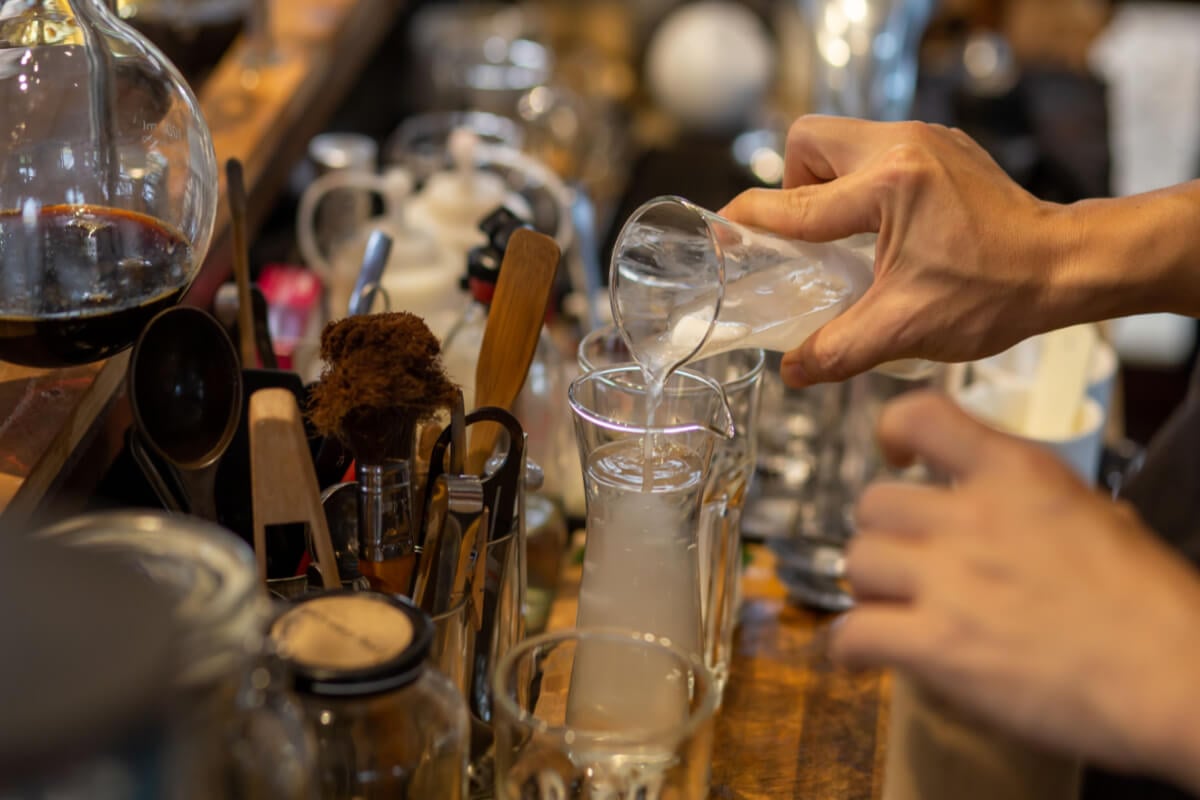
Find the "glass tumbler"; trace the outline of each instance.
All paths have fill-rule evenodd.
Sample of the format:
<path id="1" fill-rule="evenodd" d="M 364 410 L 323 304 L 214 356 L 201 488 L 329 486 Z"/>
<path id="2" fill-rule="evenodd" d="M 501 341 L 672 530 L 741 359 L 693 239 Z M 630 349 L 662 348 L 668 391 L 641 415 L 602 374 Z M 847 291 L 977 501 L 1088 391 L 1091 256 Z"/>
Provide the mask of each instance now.
<path id="1" fill-rule="evenodd" d="M 587 512 L 587 540 L 580 591 L 577 624 L 581 627 L 615 627 L 646 630 L 700 656 L 703 650 L 698 528 L 714 443 L 734 434 L 733 422 L 719 384 L 704 375 L 681 369 L 664 384 L 652 427 L 647 424 L 650 394 L 639 366 L 626 365 L 596 371 L 575 379 L 567 394 L 573 411 L 584 476 Z M 648 688 L 635 683 L 627 690 L 630 697 L 645 694 Z"/>
<path id="2" fill-rule="evenodd" d="M 498 800 L 556 800 L 604 798 L 608 800 L 699 800 L 708 796 L 714 710 L 718 701 L 711 676 L 698 658 L 655 636 L 613 629 L 572 629 L 526 640 L 500 663 L 493 683 L 497 706 L 495 795 Z M 618 690 L 619 684 L 640 681 L 655 702 L 649 704 Z M 616 691 L 606 702 L 597 702 L 591 692 L 580 691 L 598 680 Z"/>
<path id="3" fill-rule="evenodd" d="M 694 363 L 691 368 L 719 382 L 732 415 L 735 431 L 732 437 L 716 443 L 703 496 L 698 534 L 698 555 L 705 662 L 712 672 L 720 696 L 727 679 L 735 629 L 741 570 L 741 516 L 755 470 L 758 420 L 765 358 L 764 351 L 755 349 L 728 352 Z M 592 331 L 581 341 L 578 351 L 579 366 L 585 374 L 604 367 L 631 363 L 632 356 L 614 325 Z"/>

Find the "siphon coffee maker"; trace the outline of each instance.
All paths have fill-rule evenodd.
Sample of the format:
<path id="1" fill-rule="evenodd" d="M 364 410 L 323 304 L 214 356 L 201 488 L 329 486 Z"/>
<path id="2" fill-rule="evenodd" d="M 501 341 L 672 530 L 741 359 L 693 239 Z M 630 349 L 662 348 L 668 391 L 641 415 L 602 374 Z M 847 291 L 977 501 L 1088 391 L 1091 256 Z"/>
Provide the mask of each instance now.
<path id="1" fill-rule="evenodd" d="M 0 358 L 25 365 L 51 367 L 101 360 L 130 346 L 147 320 L 182 297 L 199 270 L 213 230 L 217 198 L 217 171 L 211 138 L 195 97 L 174 66 L 136 31 L 117 20 L 103 0 L 46 0 L 6 2 L 0 3 L 0 149 Z"/>

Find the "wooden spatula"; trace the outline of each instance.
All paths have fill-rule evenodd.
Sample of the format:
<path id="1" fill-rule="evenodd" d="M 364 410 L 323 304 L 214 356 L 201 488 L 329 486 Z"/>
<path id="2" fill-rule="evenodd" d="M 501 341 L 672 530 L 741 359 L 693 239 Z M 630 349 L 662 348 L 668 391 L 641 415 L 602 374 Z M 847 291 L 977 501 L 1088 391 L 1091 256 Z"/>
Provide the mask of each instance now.
<path id="1" fill-rule="evenodd" d="M 476 372 L 474 407 L 496 406 L 509 411 L 525 381 L 539 339 L 561 253 L 552 237 L 526 229 L 514 232 L 507 244 L 482 340 Z M 467 461 L 468 472 L 481 474 L 493 449 L 501 428 L 490 424 L 477 426 L 471 437 Z"/>
<path id="2" fill-rule="evenodd" d="M 281 388 L 267 388 L 254 392 L 250 399 L 249 416 L 254 543 L 260 580 L 266 581 L 266 529 L 272 525 L 307 523 L 310 529 L 324 588 L 331 590 L 341 587 L 333 546 L 321 502 L 317 480 L 296 399 L 291 391 Z"/>

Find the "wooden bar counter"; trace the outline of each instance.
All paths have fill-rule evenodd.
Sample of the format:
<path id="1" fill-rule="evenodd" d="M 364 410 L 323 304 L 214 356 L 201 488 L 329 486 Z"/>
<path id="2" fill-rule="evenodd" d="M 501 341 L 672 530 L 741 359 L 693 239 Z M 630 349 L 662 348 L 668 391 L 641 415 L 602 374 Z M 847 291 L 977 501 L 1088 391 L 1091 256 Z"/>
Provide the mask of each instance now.
<path id="1" fill-rule="evenodd" d="M 871 800 L 881 797 L 884 747 L 887 740 L 887 679 L 876 672 L 854 673 L 834 669 L 824 657 L 824 631 L 834 617 L 805 610 L 787 602 L 785 589 L 775 576 L 773 558 L 767 549 L 756 545 L 743 582 L 745 601 L 735 642 L 735 654 L 722 708 L 718 712 L 713 756 L 711 797 L 715 800 Z M 574 626 L 581 566 L 567 566 L 547 627 L 553 630 Z"/>
<path id="2" fill-rule="evenodd" d="M 250 59 L 251 47 L 244 38 L 235 42 L 197 93 L 211 130 L 219 166 L 234 156 L 243 162 L 250 201 L 250 228 L 257 227 L 311 136 L 319 132 L 405 4 L 402 0 L 271 0 L 271 30 L 279 48 L 275 58 L 260 63 Z M 119 449 L 126 416 L 113 402 L 123 390 L 128 351 L 106 361 L 63 370 L 41 370 L 0 363 L 0 524 L 21 525 L 40 512 L 70 513 L 73 501 L 87 495 Z M 223 189 L 213 241 L 203 270 L 183 302 L 205 308 L 229 274 L 229 220 Z M 56 494 L 68 495 L 60 504 Z"/>

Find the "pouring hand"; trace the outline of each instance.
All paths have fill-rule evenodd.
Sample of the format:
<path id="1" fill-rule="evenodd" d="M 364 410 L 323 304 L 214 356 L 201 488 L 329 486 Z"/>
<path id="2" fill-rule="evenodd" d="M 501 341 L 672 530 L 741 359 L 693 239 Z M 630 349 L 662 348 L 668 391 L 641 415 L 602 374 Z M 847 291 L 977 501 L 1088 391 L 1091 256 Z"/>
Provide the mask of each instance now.
<path id="1" fill-rule="evenodd" d="M 1200 660 L 1196 623 L 1200 608 L 1200 577 L 1145 528 L 1132 510 L 1092 492 L 1051 454 L 980 425 L 941 395 L 915 392 L 888 405 L 880 419 L 879 438 L 885 453 L 897 464 L 918 459 L 954 480 L 953 488 L 879 483 L 864 493 L 857 510 L 858 532 L 850 545 L 846 572 L 859 604 L 836 625 L 830 642 L 834 659 L 849 666 L 890 666 L 903 670 L 952 702 L 1041 745 L 1074 752 L 1114 767 L 1141 770 L 1200 788 L 1200 736 L 1195 679 Z"/>
<path id="2" fill-rule="evenodd" d="M 1200 181 L 1143 196 L 1060 205 L 1040 201 L 1013 182 L 980 146 L 959 130 L 915 122 L 880 123 L 812 115 L 795 121 L 788 135 L 783 190 L 752 189 L 736 198 L 720 212 L 733 220 L 809 241 L 833 241 L 859 232 L 878 232 L 874 285 L 856 304 L 787 354 L 783 361 L 783 379 L 794 386 L 846 378 L 887 361 L 913 356 L 942 361 L 964 361 L 991 355 L 1030 335 L 1071 324 L 1148 311 L 1200 312 L 1200 287 L 1194 254 L 1199 244 L 1194 222 L 1200 202 Z"/>

